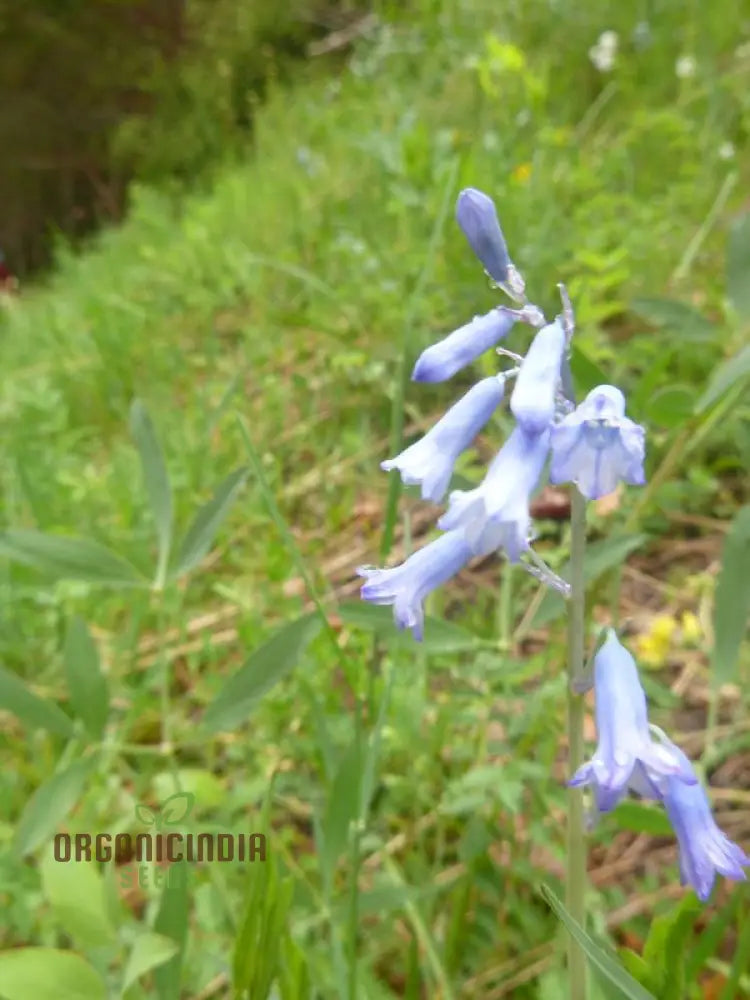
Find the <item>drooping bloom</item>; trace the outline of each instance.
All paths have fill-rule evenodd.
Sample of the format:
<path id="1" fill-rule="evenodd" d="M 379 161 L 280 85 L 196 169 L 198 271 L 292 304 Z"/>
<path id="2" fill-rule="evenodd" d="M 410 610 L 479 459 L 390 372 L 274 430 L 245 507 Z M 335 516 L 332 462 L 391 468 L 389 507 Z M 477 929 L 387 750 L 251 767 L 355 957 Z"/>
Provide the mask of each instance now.
<path id="1" fill-rule="evenodd" d="M 504 380 L 500 377 L 492 376 L 480 381 L 453 406 L 446 413 L 428 433 L 394 458 L 381 463 L 381 468 L 387 471 L 395 468 L 400 471 L 403 482 L 411 485 L 422 484 L 421 497 L 436 503 L 441 500 L 449 484 L 454 464 L 459 455 L 468 447 L 502 400 L 504 392 Z"/>
<path id="2" fill-rule="evenodd" d="M 356 572 L 367 580 L 360 589 L 361 598 L 377 605 L 393 605 L 395 622 L 400 629 L 410 628 L 418 640 L 423 639 L 424 615 L 423 601 L 428 594 L 457 573 L 469 560 L 473 554 L 461 530 L 446 533 L 413 554 L 401 565 L 391 568 L 381 569 L 370 567 L 359 567 Z"/>
<path id="3" fill-rule="evenodd" d="M 441 382 L 446 380 L 504 338 L 510 331 L 518 317 L 514 312 L 504 307 L 499 307 L 484 315 L 478 316 L 436 343 L 425 349 L 417 360 L 411 376 L 413 381 L 431 383 Z"/>
<path id="4" fill-rule="evenodd" d="M 456 205 L 456 218 L 470 246 L 482 264 L 487 274 L 496 282 L 507 290 L 514 298 L 522 300 L 525 286 L 522 277 L 511 262 L 494 203 L 489 196 L 475 188 L 467 188 L 460 193 Z"/>
<path id="5" fill-rule="evenodd" d="M 678 781 L 693 783 L 697 780 L 690 766 L 671 746 L 653 740 L 649 729 L 646 700 L 634 659 L 620 643 L 614 631 L 610 629 L 607 639 L 596 655 L 594 661 L 595 710 L 598 744 L 592 759 L 580 767 L 569 782 L 570 786 L 593 785 L 598 811 L 609 812 L 626 793 L 632 781 L 640 790 L 645 786 L 656 796 L 659 782 L 671 776 Z"/>
<path id="6" fill-rule="evenodd" d="M 522 363 L 510 401 L 510 408 L 519 424 L 529 433 L 539 433 L 550 426 L 554 418 L 557 389 L 560 383 L 561 364 L 565 348 L 566 336 L 562 323 L 556 320 L 537 332 Z"/>
<path id="7" fill-rule="evenodd" d="M 466 537 L 475 554 L 486 554 L 500 547 L 504 548 L 510 561 L 517 562 L 528 547 L 531 534 L 531 520 L 529 510 L 529 498 L 538 483 L 548 453 L 549 435 L 546 431 L 539 435 L 530 435 L 517 426 L 491 464 L 482 483 L 471 491 L 455 491 L 451 494 L 449 508 L 437 523 L 440 528 L 447 530 L 463 527 L 466 532 Z"/>
<path id="8" fill-rule="evenodd" d="M 581 404 L 553 428 L 551 440 L 552 456 L 550 479 L 551 483 L 574 482 L 582 494 L 589 499 L 596 499 L 612 492 L 620 479 L 632 485 L 642 485 L 645 480 L 643 466 L 645 450 L 643 428 L 625 416 L 625 398 L 615 386 L 603 385 L 592 390 Z"/>
<path id="9" fill-rule="evenodd" d="M 717 873 L 733 880 L 747 880 L 743 868 L 750 865 L 750 858 L 719 829 L 712 815 L 710 805 L 704 788 L 698 783 L 689 760 L 679 748 L 671 744 L 673 752 L 677 755 L 684 769 L 693 773 L 695 783 L 689 785 L 672 777 L 668 778 L 664 786 L 663 802 L 679 843 L 681 883 L 691 885 L 700 899 L 705 902 L 710 895 Z"/>

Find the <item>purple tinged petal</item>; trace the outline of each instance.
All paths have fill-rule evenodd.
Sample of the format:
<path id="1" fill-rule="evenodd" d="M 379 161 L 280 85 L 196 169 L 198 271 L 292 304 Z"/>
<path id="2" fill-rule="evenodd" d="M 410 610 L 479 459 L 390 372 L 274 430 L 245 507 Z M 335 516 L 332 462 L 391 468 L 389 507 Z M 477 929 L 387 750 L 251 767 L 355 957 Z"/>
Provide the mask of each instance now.
<path id="1" fill-rule="evenodd" d="M 606 641 L 596 654 L 594 662 L 595 711 L 598 745 L 590 762 L 573 777 L 577 784 L 590 783 L 594 785 L 599 811 L 609 811 L 624 797 L 632 784 L 656 790 L 666 780 L 673 779 L 679 782 L 692 782 L 696 780 L 691 770 L 687 772 L 677 750 L 669 741 L 658 743 L 653 741 L 649 727 L 646 700 L 634 659 L 620 643 L 614 631 L 610 630 Z"/>
<path id="2" fill-rule="evenodd" d="M 493 460 L 483 481 L 476 489 L 468 491 L 455 491 L 450 495 L 450 507 L 437 524 L 444 530 L 464 527 L 467 539 L 475 554 L 486 554 L 500 547 L 504 548 L 510 560 L 516 562 L 528 547 L 531 524 L 529 509 L 529 497 L 537 485 L 546 460 L 549 444 L 549 434 L 530 435 L 518 426 Z"/>
<path id="3" fill-rule="evenodd" d="M 663 800 L 669 818 L 678 840 L 680 851 L 680 868 L 683 884 L 690 884 L 700 899 L 705 902 L 709 897 L 717 874 L 736 880 L 746 880 L 744 868 L 750 865 L 750 859 L 740 847 L 729 839 L 720 829 L 714 820 L 706 793 L 702 786 L 698 783 L 688 759 L 680 749 L 672 744 L 673 751 L 679 756 L 682 767 L 690 770 L 696 783 L 688 784 L 674 777 L 667 779 Z"/>
<path id="4" fill-rule="evenodd" d="M 555 415 L 556 396 L 560 380 L 561 364 L 566 344 L 566 335 L 562 324 L 557 320 L 538 331 L 522 363 L 510 401 L 510 408 L 520 425 L 529 433 L 539 433 L 551 425 Z"/>
<path id="5" fill-rule="evenodd" d="M 557 483 L 574 481 L 581 493 L 589 499 L 597 499 L 612 492 L 621 480 L 633 485 L 641 485 L 645 480 L 643 466 L 645 450 L 643 429 L 625 416 L 625 398 L 616 387 L 604 385 L 592 390 L 580 406 L 553 428 L 551 443 L 552 447 L 552 460 L 550 470 L 550 482 Z"/>
<path id="6" fill-rule="evenodd" d="M 482 264 L 486 272 L 499 284 L 505 283 L 509 276 L 509 268 L 511 264 L 505 240 L 499 222 L 495 206 L 491 198 L 477 189 L 467 188 L 459 194 L 456 206 L 456 218 L 470 246 Z"/>
<path id="7" fill-rule="evenodd" d="M 404 483 L 422 486 L 421 497 L 438 504 L 448 487 L 456 459 L 472 442 L 502 400 L 504 392 L 503 379 L 493 376 L 479 382 L 452 407 L 446 413 L 426 435 L 395 457 L 381 463 L 381 468 L 387 471 L 395 468 L 399 470 Z"/>
<path id="8" fill-rule="evenodd" d="M 412 381 L 428 383 L 433 383 L 445 381 L 497 343 L 507 335 L 516 321 L 516 315 L 504 307 L 499 307 L 484 315 L 478 316 L 443 339 L 424 350 L 417 360 L 412 373 Z"/>
<path id="9" fill-rule="evenodd" d="M 374 604 L 393 605 L 395 622 L 400 629 L 409 628 L 417 639 L 421 640 L 423 636 L 424 614 L 423 603 L 427 594 L 452 577 L 468 562 L 472 555 L 463 533 L 459 531 L 446 533 L 416 552 L 397 567 L 381 569 L 369 567 L 359 567 L 356 572 L 365 579 L 360 592 L 363 599 Z"/>

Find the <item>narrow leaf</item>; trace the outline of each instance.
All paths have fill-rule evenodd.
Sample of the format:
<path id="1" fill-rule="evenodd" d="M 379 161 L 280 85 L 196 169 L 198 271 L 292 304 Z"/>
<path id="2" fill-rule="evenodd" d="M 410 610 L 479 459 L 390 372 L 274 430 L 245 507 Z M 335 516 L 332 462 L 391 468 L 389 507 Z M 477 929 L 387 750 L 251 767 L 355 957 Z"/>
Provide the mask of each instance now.
<path id="1" fill-rule="evenodd" d="M 584 565 L 584 578 L 587 585 L 592 584 L 604 573 L 623 562 L 631 552 L 635 551 L 647 541 L 647 536 L 642 534 L 628 535 L 613 536 L 613 537 L 592 543 L 587 546 Z M 565 601 L 556 591 L 548 590 L 545 595 L 533 620 L 533 627 L 538 628 L 562 616 L 565 610 Z M 571 569 L 567 562 L 560 572 L 562 578 L 567 578 Z"/>
<path id="2" fill-rule="evenodd" d="M 336 613 L 345 624 L 380 634 L 390 643 L 401 643 L 421 652 L 436 653 L 458 652 L 475 648 L 479 641 L 471 632 L 450 622 L 428 617 L 425 622 L 424 641 L 418 644 L 410 632 L 399 631 L 394 624 L 393 613 L 391 607 L 355 602 L 344 602 L 336 609 Z"/>
<path id="3" fill-rule="evenodd" d="M 730 229 L 727 250 L 726 273 L 728 298 L 739 317 L 744 320 L 750 320 L 750 212 L 746 212 L 734 219 Z"/>
<path id="4" fill-rule="evenodd" d="M 101 738 L 107 721 L 109 703 L 107 681 L 101 670 L 98 650 L 84 621 L 76 616 L 71 622 L 67 633 L 64 651 L 64 668 L 66 674 L 71 704 L 76 714 L 83 722 L 90 735 L 95 739 Z"/>
<path id="5" fill-rule="evenodd" d="M 68 862 L 56 861 L 50 850 L 42 860 L 41 869 L 42 883 L 45 895 L 51 906 L 60 927 L 81 947 L 99 947 L 114 943 L 116 937 L 107 912 L 103 880 L 95 863 L 72 860 Z"/>
<path id="6" fill-rule="evenodd" d="M 361 799 L 362 749 L 359 740 L 356 736 L 342 758 L 329 791 L 327 804 L 320 826 L 321 847 L 320 858 L 324 876 L 329 885 L 333 885 L 333 878 L 337 861 L 347 849 L 350 825 L 359 818 Z"/>
<path id="7" fill-rule="evenodd" d="M 116 587 L 137 587 L 146 586 L 147 582 L 131 563 L 101 544 L 90 539 L 54 535 L 30 530 L 10 530 L 0 534 L 0 555 L 38 570 L 56 579 L 76 580 Z"/>
<path id="8" fill-rule="evenodd" d="M 8 950 L 0 953 L 0 995 L 6 1000 L 77 1000 L 106 1000 L 107 992 L 105 984 L 96 970 L 80 956 L 72 952 L 52 948 L 28 947 Z"/>
<path id="9" fill-rule="evenodd" d="M 172 536 L 173 512 L 171 489 L 165 460 L 150 417 L 143 403 L 136 399 L 131 406 L 130 422 L 131 432 L 139 452 L 142 468 L 144 483 L 154 519 L 158 543 L 158 558 L 157 581 L 163 582 L 168 562 Z"/>
<path id="10" fill-rule="evenodd" d="M 609 380 L 605 372 L 594 362 L 574 343 L 571 349 L 570 367 L 576 392 L 580 399 L 598 385 L 607 384 Z"/>
<path id="11" fill-rule="evenodd" d="M 318 614 L 309 614 L 282 627 L 260 647 L 254 651 L 242 667 L 227 683 L 215 700 L 209 706 L 204 717 L 204 725 L 211 731 L 231 729 L 243 723 L 258 700 L 293 669 L 306 647 L 323 626 Z"/>
<path id="12" fill-rule="evenodd" d="M 750 530 L 750 506 L 744 506 L 737 512 L 731 528 L 724 541 L 721 567 L 715 591 L 713 624 L 714 644 L 712 663 L 712 678 L 715 686 L 735 679 L 735 670 L 742 640 L 746 633 L 750 614 Z"/>
<path id="13" fill-rule="evenodd" d="M 195 568 L 209 551 L 219 528 L 227 515 L 236 496 L 246 479 L 248 472 L 247 467 L 241 467 L 233 472 L 220 484 L 212 498 L 198 510 L 190 527 L 182 542 L 174 571 L 175 576 L 181 576 Z"/>
<path id="14" fill-rule="evenodd" d="M 0 667 L 0 707 L 10 711 L 28 726 L 43 728 L 62 737 L 70 737 L 73 733 L 73 725 L 69 717 L 55 704 L 41 698 L 29 691 L 19 677 L 4 668 Z"/>
<path id="15" fill-rule="evenodd" d="M 618 991 L 620 995 L 632 1000 L 655 1000 L 654 996 L 636 981 L 617 961 L 615 957 L 609 954 L 597 944 L 569 913 L 563 904 L 547 885 L 541 885 L 541 892 L 547 903 L 572 936 L 582 948 L 591 963 Z"/>
<path id="16" fill-rule="evenodd" d="M 624 799 L 613 814 L 615 821 L 621 828 L 640 833 L 647 833 L 653 836 L 669 836 L 673 835 L 672 827 L 663 809 L 632 799 Z"/>
<path id="17" fill-rule="evenodd" d="M 42 783 L 35 791 L 24 807 L 15 832 L 14 845 L 16 851 L 22 855 L 28 855 L 55 832 L 58 826 L 80 799 L 92 764 L 91 760 L 75 762 Z"/>
<path id="18" fill-rule="evenodd" d="M 177 954 L 179 947 L 176 941 L 163 935 L 150 932 L 145 932 L 136 938 L 125 969 L 122 988 L 124 994 L 130 986 L 146 973 L 170 960 Z"/>
<path id="19" fill-rule="evenodd" d="M 154 980 L 159 1000 L 179 1000 L 181 991 L 182 963 L 187 935 L 189 910 L 188 893 L 189 865 L 182 861 L 170 866 L 166 883 L 163 890 L 159 909 L 154 926 L 154 932 L 171 940 L 175 946 L 174 955 L 154 968 Z"/>
<path id="20" fill-rule="evenodd" d="M 700 414 L 707 410 L 731 389 L 737 382 L 750 376 L 750 344 L 744 346 L 734 357 L 719 364 L 711 374 L 707 388 L 696 404 L 695 413 Z"/>
<path id="21" fill-rule="evenodd" d="M 664 328 L 678 332 L 681 340 L 712 341 L 717 330 L 712 322 L 692 307 L 680 301 L 655 298 L 636 298 L 631 304 L 632 311 L 641 318 L 655 327 Z"/>

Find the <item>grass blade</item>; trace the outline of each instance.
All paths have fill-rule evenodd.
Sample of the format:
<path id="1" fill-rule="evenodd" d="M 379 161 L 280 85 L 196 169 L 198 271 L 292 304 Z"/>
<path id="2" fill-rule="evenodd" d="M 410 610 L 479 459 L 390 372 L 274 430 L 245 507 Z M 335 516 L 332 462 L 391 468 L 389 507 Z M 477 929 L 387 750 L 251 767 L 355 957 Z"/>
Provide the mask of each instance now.
<path id="1" fill-rule="evenodd" d="M 132 404 L 130 416 L 130 428 L 138 450 L 141 462 L 144 482 L 155 524 L 158 544 L 158 561 L 155 582 L 155 587 L 161 590 L 165 581 L 172 539 L 173 517 L 173 507 L 170 483 L 165 461 L 153 424 L 144 404 L 137 398 Z"/>
<path id="2" fill-rule="evenodd" d="M 199 508 L 181 544 L 174 573 L 178 577 L 188 573 L 199 564 L 211 548 L 216 535 L 230 508 L 237 494 L 247 478 L 248 471 L 247 467 L 241 467 L 230 474 L 219 486 L 210 500 Z"/>

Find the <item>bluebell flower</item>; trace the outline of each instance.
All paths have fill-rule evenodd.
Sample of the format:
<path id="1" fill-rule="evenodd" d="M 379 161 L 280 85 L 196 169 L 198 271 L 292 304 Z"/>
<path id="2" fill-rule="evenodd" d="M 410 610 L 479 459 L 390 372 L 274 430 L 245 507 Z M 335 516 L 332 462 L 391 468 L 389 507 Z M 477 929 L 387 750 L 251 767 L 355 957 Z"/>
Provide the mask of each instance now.
<path id="1" fill-rule="evenodd" d="M 449 508 L 437 523 L 444 531 L 464 527 L 467 540 L 476 554 L 486 554 L 499 548 L 505 550 L 510 561 L 517 562 L 523 552 L 528 549 L 531 535 L 531 522 L 528 499 L 539 481 L 549 448 L 549 434 L 530 435 L 517 426 L 500 451 L 493 460 L 482 483 L 471 491 L 455 491 L 451 494 Z"/>
<path id="2" fill-rule="evenodd" d="M 530 433 L 539 433 L 549 427 L 554 419 L 557 393 L 560 382 L 561 365 L 566 343 L 566 335 L 563 325 L 558 319 L 537 332 L 522 363 L 510 401 L 510 408 L 519 424 Z"/>
<path id="3" fill-rule="evenodd" d="M 610 628 L 607 639 L 594 658 L 595 710 L 598 744 L 592 759 L 580 767 L 569 782 L 570 786 L 593 785 L 598 811 L 609 812 L 627 792 L 631 783 L 657 791 L 660 780 L 672 777 L 680 781 L 694 784 L 697 779 L 690 768 L 672 746 L 653 741 L 649 728 L 646 700 L 633 657 L 620 643 L 614 631 Z"/>
<path id="4" fill-rule="evenodd" d="M 556 483 L 570 481 L 576 483 L 581 493 L 589 499 L 596 499 L 613 491 L 620 479 L 632 485 L 642 485 L 645 481 L 643 466 L 645 449 L 643 428 L 625 416 L 625 398 L 615 386 L 603 385 L 592 390 L 581 404 L 554 427 L 551 440 L 552 454 L 550 481 Z"/>
<path id="5" fill-rule="evenodd" d="M 381 463 L 381 468 L 387 471 L 395 468 L 400 471 L 403 482 L 411 485 L 422 484 L 421 497 L 438 504 L 448 487 L 456 459 L 468 447 L 502 400 L 504 392 L 504 381 L 502 377 L 492 376 L 480 381 L 453 406 L 446 413 L 427 434 L 395 457 Z"/>
<path id="6" fill-rule="evenodd" d="M 502 232 L 494 203 L 489 196 L 475 188 L 466 188 L 459 194 L 456 206 L 456 218 L 470 246 L 482 264 L 487 274 L 514 298 L 523 301 L 524 287 L 523 279 L 510 260 L 505 239 Z"/>
<path id="7" fill-rule="evenodd" d="M 424 616 L 423 601 L 429 593 L 455 575 L 469 561 L 473 554 L 462 531 L 452 531 L 445 534 L 414 553 L 401 565 L 391 568 L 381 569 L 370 567 L 359 567 L 356 572 L 367 580 L 360 589 L 361 598 L 377 605 L 393 605 L 395 622 L 400 629 L 410 628 L 418 641 L 423 639 Z"/>
<path id="8" fill-rule="evenodd" d="M 750 858 L 719 829 L 712 815 L 710 805 L 704 788 L 698 783 L 689 760 L 679 748 L 670 743 L 684 770 L 689 770 L 693 775 L 695 783 L 689 785 L 672 777 L 668 778 L 664 784 L 663 801 L 669 818 L 678 840 L 680 851 L 680 867 L 681 883 L 691 885 L 700 899 L 705 902 L 709 898 L 717 873 L 733 880 L 747 880 L 743 867 L 750 865 Z"/>
<path id="9" fill-rule="evenodd" d="M 479 316 L 423 351 L 416 363 L 411 376 L 413 381 L 432 383 L 445 381 L 508 335 L 518 317 L 516 313 L 504 307 L 499 307 L 486 314 Z"/>

